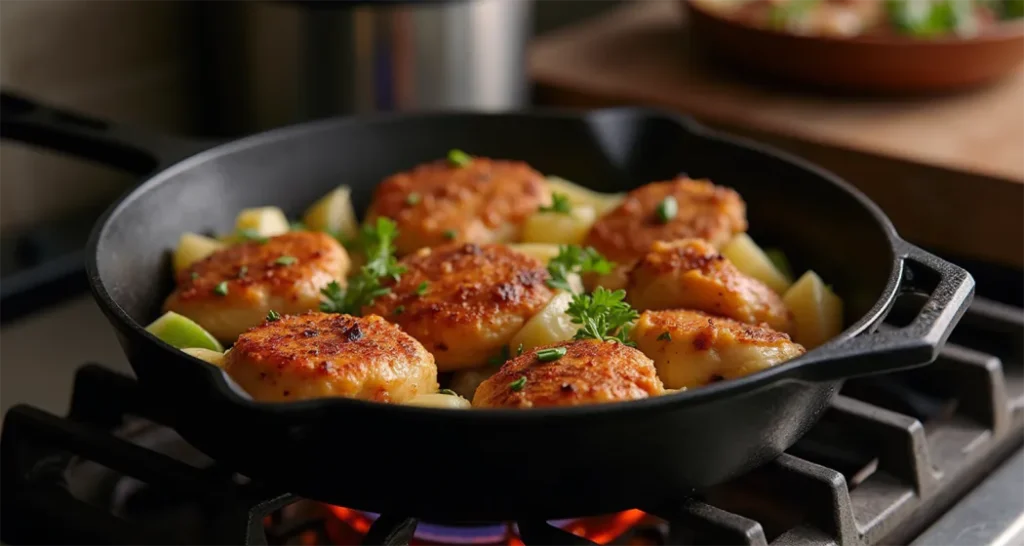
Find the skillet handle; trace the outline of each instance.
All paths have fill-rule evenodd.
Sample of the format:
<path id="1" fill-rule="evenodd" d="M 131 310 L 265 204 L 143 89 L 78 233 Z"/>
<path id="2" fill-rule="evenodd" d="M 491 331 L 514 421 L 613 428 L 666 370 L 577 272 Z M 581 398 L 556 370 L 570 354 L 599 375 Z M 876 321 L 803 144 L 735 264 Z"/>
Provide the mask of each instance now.
<path id="1" fill-rule="evenodd" d="M 936 359 L 940 350 L 972 300 L 975 282 L 971 275 L 963 269 L 900 239 L 896 245 L 903 271 L 900 282 L 900 292 L 929 292 L 928 299 L 911 323 L 901 328 L 881 329 L 874 333 L 860 335 L 844 342 L 822 346 L 813 352 L 814 360 L 797 367 L 795 374 L 802 378 L 815 381 L 839 379 L 894 371 L 930 363 Z"/>
<path id="2" fill-rule="evenodd" d="M 5 90 L 0 93 L 0 138 L 15 140 L 66 153 L 140 175 L 146 174 L 213 146 L 214 142 L 196 141 L 149 133 L 130 127 L 119 126 L 78 114 L 43 105 L 11 92 Z"/>

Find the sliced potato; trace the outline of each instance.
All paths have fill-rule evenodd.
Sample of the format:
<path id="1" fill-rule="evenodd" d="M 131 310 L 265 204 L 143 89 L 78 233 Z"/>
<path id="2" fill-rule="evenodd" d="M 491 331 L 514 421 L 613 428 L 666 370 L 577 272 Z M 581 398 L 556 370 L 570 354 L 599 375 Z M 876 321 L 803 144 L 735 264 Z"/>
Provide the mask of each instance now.
<path id="1" fill-rule="evenodd" d="M 498 366 L 486 366 L 484 367 L 460 370 L 454 373 L 449 384 L 449 388 L 454 391 L 463 398 L 471 400 L 480 384 L 489 378 L 500 369 Z"/>
<path id="2" fill-rule="evenodd" d="M 808 271 L 784 294 L 783 301 L 792 313 L 794 321 L 793 338 L 808 349 L 816 347 L 839 334 L 843 327 L 843 302 L 834 292 L 825 285 L 820 277 L 812 271 Z"/>
<path id="3" fill-rule="evenodd" d="M 237 232 L 248 231 L 262 237 L 272 237 L 286 233 L 290 231 L 290 223 L 282 210 L 276 207 L 262 207 L 242 210 L 237 217 L 235 226 Z"/>
<path id="4" fill-rule="evenodd" d="M 173 255 L 173 266 L 175 273 L 179 273 L 187 268 L 194 263 L 225 247 L 225 243 L 218 240 L 193 233 L 185 232 L 179 239 L 178 245 Z"/>
<path id="5" fill-rule="evenodd" d="M 566 292 L 559 292 L 544 308 L 527 322 L 523 327 L 512 339 L 508 345 L 516 351 L 521 343 L 525 351 L 535 347 L 572 339 L 580 327 L 572 323 L 571 317 L 565 313 L 573 296 Z"/>
<path id="6" fill-rule="evenodd" d="M 303 222 L 308 229 L 327 232 L 347 240 L 351 240 L 358 236 L 358 224 L 355 211 L 351 199 L 351 187 L 342 185 L 329 193 L 316 202 L 308 209 L 303 217 Z"/>
<path id="7" fill-rule="evenodd" d="M 417 395 L 405 404 L 417 406 L 438 408 L 453 409 L 467 409 L 471 407 L 470 401 L 460 396 L 447 394 L 434 393 L 428 394 Z"/>
<path id="8" fill-rule="evenodd" d="M 194 357 L 218 367 L 223 367 L 224 353 L 203 348 L 183 348 L 182 351 Z"/>
<path id="9" fill-rule="evenodd" d="M 523 227 L 522 238 L 524 243 L 580 244 L 597 218 L 597 214 L 594 207 L 587 205 L 574 205 L 569 213 L 551 212 L 539 212 L 535 213 L 527 219 Z"/>
<path id="10" fill-rule="evenodd" d="M 741 272 L 762 282 L 779 294 L 784 294 L 793 282 L 775 266 L 765 252 L 745 233 L 741 233 L 732 238 L 721 250 L 721 254 L 734 264 Z"/>
<path id="11" fill-rule="evenodd" d="M 551 243 L 514 243 L 508 245 L 511 249 L 535 258 L 545 263 L 549 262 L 553 258 L 559 254 L 559 245 Z"/>
<path id="12" fill-rule="evenodd" d="M 610 194 L 595 191 L 558 177 L 549 176 L 546 180 L 551 192 L 565 194 L 573 205 L 590 206 L 595 210 L 598 216 L 602 215 L 617 206 L 623 201 L 625 194 Z"/>
<path id="13" fill-rule="evenodd" d="M 168 311 L 145 328 L 146 330 L 161 340 L 179 349 L 192 348 L 202 348 L 220 352 L 223 352 L 223 347 L 217 339 L 196 322 L 184 316 L 174 312 Z"/>

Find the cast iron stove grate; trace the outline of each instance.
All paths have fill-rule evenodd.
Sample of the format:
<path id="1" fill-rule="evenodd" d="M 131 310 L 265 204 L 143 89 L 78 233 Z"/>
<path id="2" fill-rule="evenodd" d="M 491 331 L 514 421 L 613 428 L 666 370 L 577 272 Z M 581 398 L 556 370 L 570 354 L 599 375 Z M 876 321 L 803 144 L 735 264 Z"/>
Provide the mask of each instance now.
<path id="1" fill-rule="evenodd" d="M 658 522 L 656 526 L 629 530 L 629 543 L 790 545 L 809 544 L 867 545 L 905 542 L 916 535 L 1024 442 L 1024 363 L 1022 341 L 1024 314 L 1020 309 L 977 298 L 935 365 L 898 374 L 849 381 L 819 424 L 785 455 L 748 475 L 669 506 L 638 507 Z M 155 449 L 147 434 L 161 433 L 160 443 L 177 434 L 165 427 L 161 409 L 150 405 L 132 380 L 93 364 L 79 370 L 69 416 L 63 419 L 28 406 L 17 406 L 6 414 L 0 447 L 0 474 L 5 488 L 0 504 L 0 537 L 5 543 L 228 544 L 321 544 L 331 541 L 326 512 L 300 509 L 313 503 L 245 479 L 199 454 L 178 439 L 177 452 Z M 365 544 L 410 544 L 421 522 L 398 514 L 385 514 L 374 520 L 360 540 Z M 522 521 L 514 526 L 523 544 L 595 544 L 544 521 Z M 105 485 L 89 482 L 83 486 L 70 469 L 81 467 L 83 459 L 117 479 Z"/>

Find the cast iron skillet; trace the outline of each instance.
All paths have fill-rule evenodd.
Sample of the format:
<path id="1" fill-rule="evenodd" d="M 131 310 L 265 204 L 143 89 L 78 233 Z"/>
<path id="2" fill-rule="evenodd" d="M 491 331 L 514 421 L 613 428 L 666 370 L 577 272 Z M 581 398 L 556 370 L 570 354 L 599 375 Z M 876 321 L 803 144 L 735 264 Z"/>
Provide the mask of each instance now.
<path id="1" fill-rule="evenodd" d="M 169 409 L 173 426 L 193 445 L 245 475 L 307 497 L 371 511 L 438 519 L 482 520 L 568 517 L 656 505 L 739 474 L 780 455 L 816 422 L 845 378 L 931 362 L 973 295 L 973 279 L 963 270 L 902 241 L 877 206 L 838 178 L 782 153 L 706 129 L 686 118 L 640 109 L 619 109 L 585 113 L 429 114 L 334 119 L 289 127 L 218 145 L 147 136 L 3 96 L 2 136 L 51 147 L 142 173 L 153 173 L 109 210 L 92 235 L 87 266 L 92 292 L 113 326 L 142 386 Z M 444 155 L 451 147 L 486 156 L 523 159 L 538 169 L 603 190 L 618 191 L 685 172 L 736 188 L 747 202 L 750 227 L 756 240 L 784 248 L 798 269 L 815 268 L 845 300 L 848 329 L 829 343 L 774 369 L 679 394 L 633 402 L 560 409 L 454 411 L 332 399 L 280 404 L 254 402 L 218 369 L 162 343 L 144 331 L 172 286 L 168 253 L 183 231 L 229 231 L 238 210 L 271 203 L 294 215 L 339 183 L 351 184 L 358 209 L 364 209 L 377 182 L 389 174 Z M 910 290 L 931 294 L 911 324 L 895 330 L 875 331 L 899 293 Z"/>

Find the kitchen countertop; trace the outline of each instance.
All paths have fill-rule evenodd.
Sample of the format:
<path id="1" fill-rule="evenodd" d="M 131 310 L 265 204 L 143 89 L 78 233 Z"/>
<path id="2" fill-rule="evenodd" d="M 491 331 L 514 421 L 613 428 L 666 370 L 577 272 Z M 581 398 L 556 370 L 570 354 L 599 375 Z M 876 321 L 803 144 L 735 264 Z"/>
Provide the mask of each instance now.
<path id="1" fill-rule="evenodd" d="M 90 296 L 84 295 L 41 311 L 0 329 L 0 412 L 5 414 L 12 405 L 27 403 L 59 415 L 64 415 L 69 405 L 75 369 L 89 361 L 131 375 L 130 367 L 122 352 L 110 325 Z"/>

